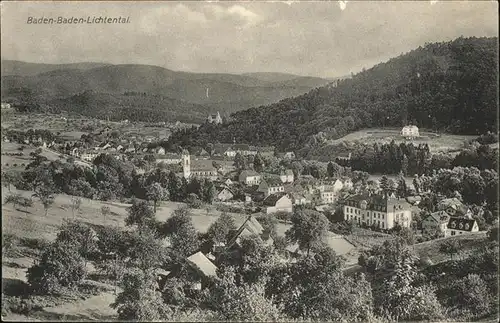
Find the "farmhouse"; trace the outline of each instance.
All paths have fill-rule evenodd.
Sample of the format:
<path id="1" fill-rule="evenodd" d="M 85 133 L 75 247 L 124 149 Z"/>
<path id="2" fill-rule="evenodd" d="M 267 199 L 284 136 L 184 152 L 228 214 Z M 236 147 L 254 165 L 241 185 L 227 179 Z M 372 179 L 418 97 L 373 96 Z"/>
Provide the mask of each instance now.
<path id="1" fill-rule="evenodd" d="M 448 215 L 456 217 L 466 217 L 470 218 L 472 217 L 472 213 L 470 209 L 463 204 L 458 198 L 449 198 L 441 200 L 438 204 L 437 209 L 441 211 L 445 211 Z"/>
<path id="2" fill-rule="evenodd" d="M 244 170 L 240 173 L 239 178 L 239 182 L 244 184 L 247 185 L 259 185 L 261 182 L 261 175 L 258 173 L 252 170 Z"/>
<path id="3" fill-rule="evenodd" d="M 262 181 L 259 186 L 257 190 L 259 192 L 263 193 L 265 197 L 266 197 L 272 194 L 280 192 L 284 192 L 284 188 L 283 184 L 279 178 L 271 177 L 263 180 Z"/>
<path id="4" fill-rule="evenodd" d="M 276 193 L 268 196 L 264 201 L 264 205 L 267 206 L 266 210 L 266 214 L 277 213 L 275 212 L 280 212 L 293 213 L 293 206 L 292 201 L 286 193 Z"/>
<path id="5" fill-rule="evenodd" d="M 432 213 L 428 216 L 422 221 L 422 233 L 425 235 L 432 235 L 438 232 L 443 235 L 445 235 L 450 217 L 445 211 L 438 211 Z"/>
<path id="6" fill-rule="evenodd" d="M 231 200 L 234 196 L 234 194 L 227 188 L 222 188 L 217 195 L 217 200 L 222 201 L 226 201 Z"/>
<path id="7" fill-rule="evenodd" d="M 401 134 L 404 138 L 409 139 L 411 139 L 419 137 L 419 130 L 417 126 L 411 125 L 409 125 L 402 128 Z"/>
<path id="8" fill-rule="evenodd" d="M 411 205 L 403 199 L 401 199 L 390 197 L 383 197 L 376 195 L 364 195 L 360 194 L 348 197 L 343 207 L 345 221 L 356 221 L 358 224 L 368 226 L 375 226 L 381 229 L 387 230 L 392 228 L 397 224 L 403 227 L 410 227 L 412 218 Z"/>
<path id="9" fill-rule="evenodd" d="M 478 225 L 475 219 L 471 219 L 454 217 L 450 217 L 449 222 L 448 220 L 447 228 L 445 232 L 445 237 L 452 236 L 466 234 L 474 233 L 479 231 Z"/>

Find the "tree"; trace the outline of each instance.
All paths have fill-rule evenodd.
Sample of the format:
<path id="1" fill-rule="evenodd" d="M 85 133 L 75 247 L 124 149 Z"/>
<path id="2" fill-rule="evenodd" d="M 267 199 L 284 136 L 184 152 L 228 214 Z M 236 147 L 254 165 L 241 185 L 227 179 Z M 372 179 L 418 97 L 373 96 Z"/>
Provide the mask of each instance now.
<path id="1" fill-rule="evenodd" d="M 415 175 L 415 178 L 413 180 L 413 185 L 415 189 L 415 191 L 418 195 L 421 191 L 421 183 L 419 177 L 418 179 L 418 175 Z"/>
<path id="2" fill-rule="evenodd" d="M 219 243 L 221 242 L 226 243 L 228 239 L 228 234 L 232 231 L 236 230 L 237 228 L 233 217 L 224 211 L 217 219 L 216 221 L 211 224 L 207 232 L 207 237 L 214 243 Z"/>
<path id="3" fill-rule="evenodd" d="M 239 152 L 235 154 L 234 161 L 234 165 L 237 170 L 243 170 L 247 168 L 247 165 L 245 157 L 240 153 Z"/>
<path id="4" fill-rule="evenodd" d="M 40 261 L 28 269 L 27 275 L 28 281 L 36 292 L 44 294 L 60 293 L 62 287 L 73 287 L 83 280 L 86 275 L 86 271 L 84 261 L 79 252 L 75 249 L 74 245 L 64 243 L 56 242 L 43 249 Z"/>
<path id="5" fill-rule="evenodd" d="M 182 259 L 190 255 L 195 251 L 199 249 L 200 243 L 198 237 L 198 233 L 194 227 L 191 217 L 186 209 L 178 209 L 174 211 L 174 215 L 166 221 L 160 229 L 160 235 L 170 239 L 171 248 L 174 252 L 174 255 Z"/>
<path id="6" fill-rule="evenodd" d="M 402 173 L 400 173 L 398 177 L 397 192 L 398 197 L 403 198 L 407 197 L 408 195 L 408 190 L 406 182 L 404 177 Z"/>
<path id="7" fill-rule="evenodd" d="M 54 190 L 50 187 L 46 185 L 40 185 L 42 186 L 37 186 L 34 188 L 34 192 L 33 196 L 38 198 L 44 207 L 45 215 L 46 217 L 49 208 L 54 202 L 55 197 L 54 196 Z"/>
<path id="8" fill-rule="evenodd" d="M 293 243 L 296 242 L 301 250 L 307 250 L 307 254 L 309 255 L 310 249 L 320 245 L 326 235 L 329 223 L 327 218 L 322 214 L 313 210 L 304 209 L 294 212 L 291 219 L 292 225 L 289 230 L 286 231 L 285 235 L 288 240 Z"/>
<path id="9" fill-rule="evenodd" d="M 216 279 L 215 286 L 210 291 L 208 298 L 209 308 L 220 314 L 220 320 L 225 321 L 279 321 L 283 320 L 283 316 L 280 311 L 273 303 L 270 299 L 266 298 L 263 284 L 249 284 L 236 285 L 236 275 L 234 271 L 229 268 L 219 275 L 221 278 Z"/>
<path id="10" fill-rule="evenodd" d="M 277 227 L 278 221 L 274 215 L 265 215 L 257 218 L 257 219 L 264 229 L 262 233 L 263 237 L 269 237 L 273 239 L 276 239 L 278 235 L 277 232 Z"/>
<path id="11" fill-rule="evenodd" d="M 80 210 L 81 204 L 81 198 L 76 196 L 73 196 L 71 199 L 71 206 L 73 218 L 75 215 L 75 211 L 76 211 Z"/>
<path id="12" fill-rule="evenodd" d="M 162 200 L 165 199 L 168 193 L 159 183 L 155 182 L 148 186 L 146 196 L 147 194 L 148 199 L 153 200 L 154 212 L 156 214 L 157 202 Z"/>
<path id="13" fill-rule="evenodd" d="M 468 309 L 473 315 L 483 315 L 488 313 L 491 305 L 491 294 L 485 281 L 477 274 L 469 274 L 456 282 L 453 291 L 452 297 L 454 305 L 458 305 L 459 308 Z"/>
<path id="14" fill-rule="evenodd" d="M 253 169 L 257 172 L 259 173 L 263 171 L 264 163 L 264 161 L 262 156 L 259 151 L 255 156 L 253 162 Z"/>
<path id="15" fill-rule="evenodd" d="M 151 272 L 147 272 L 136 270 L 131 270 L 124 275 L 122 282 L 123 291 L 118 295 L 111 307 L 117 310 L 119 319 L 129 321 L 157 321 L 161 320 L 164 305 L 159 291 L 157 291 L 157 284 L 155 275 Z"/>
<path id="16" fill-rule="evenodd" d="M 147 202 L 140 200 L 134 199 L 131 206 L 127 209 L 128 215 L 125 221 L 126 225 L 129 226 L 136 224 L 139 228 L 146 225 L 150 225 L 154 224 L 155 219 L 155 215 L 153 211 L 149 206 Z"/>
<path id="17" fill-rule="evenodd" d="M 101 213 L 104 219 L 105 224 L 106 222 L 107 217 L 111 212 L 111 211 L 109 207 L 110 206 L 102 206 L 100 210 L 101 210 Z"/>
<path id="18" fill-rule="evenodd" d="M 461 249 L 461 245 L 459 241 L 460 240 L 452 239 L 448 239 L 440 245 L 440 251 L 449 255 L 451 260 L 453 259 L 453 256 L 457 254 Z"/>
<path id="19" fill-rule="evenodd" d="M 134 266 L 143 270 L 144 271 L 160 267 L 167 259 L 167 253 L 161 241 L 157 239 L 155 231 L 147 226 L 139 227 L 139 230 L 131 235 L 127 254 L 130 258 L 129 262 Z"/>
<path id="20" fill-rule="evenodd" d="M 96 232 L 86 224 L 82 222 L 78 221 L 66 221 L 61 228 L 61 230 L 56 237 L 56 241 L 70 245 L 73 245 L 82 257 L 86 259 L 98 250 L 98 246 L 97 244 L 98 238 Z"/>
<path id="21" fill-rule="evenodd" d="M 14 209 L 16 209 L 17 205 L 20 205 L 22 197 L 20 194 L 16 193 L 17 194 L 11 194 L 7 195 L 4 201 L 4 204 L 12 204 Z"/>
<path id="22" fill-rule="evenodd" d="M 168 184 L 167 189 L 170 197 L 172 201 L 180 201 L 181 195 L 180 189 L 181 189 L 180 185 L 181 185 L 177 177 L 173 171 L 171 171 L 168 176 Z"/>
<path id="23" fill-rule="evenodd" d="M 201 201 L 196 194 L 192 193 L 191 193 L 187 196 L 186 201 L 186 203 L 192 208 L 199 208 L 202 206 L 202 202 Z"/>
<path id="24" fill-rule="evenodd" d="M 211 180 L 206 179 L 203 184 L 202 193 L 202 197 L 203 201 L 207 203 L 212 204 L 213 201 L 216 195 L 216 190 L 215 186 Z"/>

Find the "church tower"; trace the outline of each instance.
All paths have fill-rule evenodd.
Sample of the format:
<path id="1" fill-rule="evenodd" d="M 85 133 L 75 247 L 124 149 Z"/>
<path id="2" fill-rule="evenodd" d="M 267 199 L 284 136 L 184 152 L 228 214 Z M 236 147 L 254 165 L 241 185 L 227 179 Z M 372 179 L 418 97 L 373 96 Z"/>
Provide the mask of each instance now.
<path id="1" fill-rule="evenodd" d="M 182 153 L 182 157 L 183 175 L 185 179 L 188 179 L 190 177 L 191 173 L 191 164 L 190 155 L 188 151 L 184 149 Z"/>

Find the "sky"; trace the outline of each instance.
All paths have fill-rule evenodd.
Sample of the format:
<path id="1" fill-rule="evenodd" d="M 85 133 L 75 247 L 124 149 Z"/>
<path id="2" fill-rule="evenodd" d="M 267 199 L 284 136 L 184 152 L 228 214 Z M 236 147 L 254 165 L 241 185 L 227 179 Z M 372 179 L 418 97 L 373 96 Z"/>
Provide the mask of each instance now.
<path id="1" fill-rule="evenodd" d="M 498 1 L 326 1 L 310 2 L 276 1 L 148 2 L 1 2 L 1 58 L 40 63 L 104 62 L 114 64 L 151 64 L 179 71 L 220 73 L 279 72 L 324 77 L 339 77 L 354 73 L 431 42 L 447 41 L 462 36 L 498 36 Z M 91 16 L 130 17 L 129 24 L 83 24 L 75 25 L 27 24 L 28 17 L 55 17 L 85 17 Z"/>

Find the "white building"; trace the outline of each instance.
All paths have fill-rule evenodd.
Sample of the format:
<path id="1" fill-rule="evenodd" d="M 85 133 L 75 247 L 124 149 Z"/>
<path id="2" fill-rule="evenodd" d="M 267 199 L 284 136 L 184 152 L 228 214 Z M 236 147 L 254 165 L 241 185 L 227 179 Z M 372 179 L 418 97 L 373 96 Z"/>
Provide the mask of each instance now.
<path id="1" fill-rule="evenodd" d="M 240 173 L 239 178 L 239 182 L 244 184 L 247 185 L 259 185 L 261 182 L 261 175 L 258 173 L 252 170 L 244 170 Z"/>
<path id="2" fill-rule="evenodd" d="M 259 192 L 265 193 L 264 194 L 265 197 L 275 193 L 280 193 L 284 192 L 284 188 L 283 184 L 279 178 L 277 178 L 271 177 L 273 178 L 269 178 L 262 180 L 257 190 Z"/>
<path id="3" fill-rule="evenodd" d="M 387 197 L 387 198 L 376 195 L 370 196 L 360 194 L 349 197 L 343 207 L 345 221 L 356 221 L 359 225 L 374 226 L 386 230 L 393 228 L 397 224 L 403 227 L 410 228 L 412 219 L 411 205 L 403 199 L 399 199 L 391 197 Z"/>
<path id="4" fill-rule="evenodd" d="M 419 130 L 417 126 L 411 125 L 409 125 L 402 128 L 401 135 L 406 138 L 409 139 L 415 138 L 419 137 Z"/>
<path id="5" fill-rule="evenodd" d="M 209 115 L 207 118 L 208 123 L 221 124 L 222 124 L 222 119 L 219 112 L 218 111 L 216 115 Z"/>
<path id="6" fill-rule="evenodd" d="M 468 234 L 479 231 L 478 225 L 475 219 L 461 218 L 454 217 L 450 217 L 445 233 L 445 237 L 466 234 Z"/>
<path id="7" fill-rule="evenodd" d="M 266 214 L 270 214 L 278 212 L 282 212 L 291 213 L 293 212 L 293 205 L 292 201 L 288 195 L 284 193 L 277 193 L 268 196 L 263 202 L 265 206 L 267 206 L 266 210 Z"/>
<path id="8" fill-rule="evenodd" d="M 280 178 L 283 183 L 293 183 L 294 181 L 294 174 L 292 170 L 290 169 L 288 169 L 286 170 L 280 174 Z"/>

